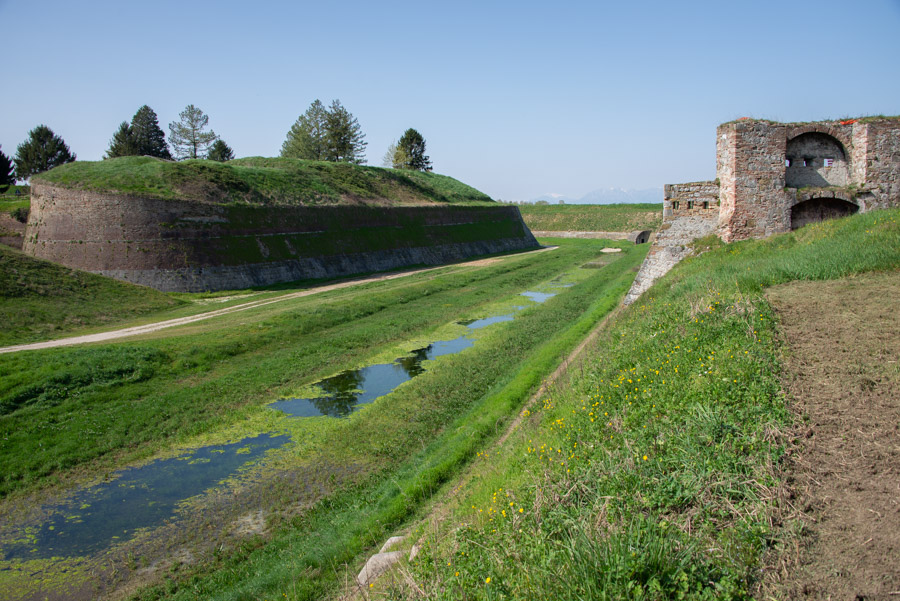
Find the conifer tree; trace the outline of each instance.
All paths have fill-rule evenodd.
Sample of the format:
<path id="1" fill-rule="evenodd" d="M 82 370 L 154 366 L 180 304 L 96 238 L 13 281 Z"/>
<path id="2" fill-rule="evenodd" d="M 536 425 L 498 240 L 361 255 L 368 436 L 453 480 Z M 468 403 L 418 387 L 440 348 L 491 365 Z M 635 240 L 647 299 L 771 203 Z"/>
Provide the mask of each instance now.
<path id="1" fill-rule="evenodd" d="M 429 157 L 425 155 L 425 141 L 422 135 L 416 129 L 410 128 L 404 132 L 397 145 L 398 151 L 401 152 L 405 160 L 405 165 L 399 168 L 421 171 L 427 171 L 431 170 L 432 165 Z"/>
<path id="2" fill-rule="evenodd" d="M 316 99 L 291 127 L 282 146 L 281 157 L 313 160 L 325 160 L 327 147 L 326 134 L 326 124 L 327 110 L 320 100 Z"/>
<path id="3" fill-rule="evenodd" d="M 14 169 L 11 159 L 0 150 L 0 193 L 5 193 L 11 185 L 15 183 L 15 178 L 13 174 Z"/>
<path id="4" fill-rule="evenodd" d="M 190 103 L 179 115 L 179 120 L 169 124 L 170 138 L 177 159 L 184 159 L 189 158 L 194 159 L 208 155 L 211 144 L 219 137 L 212 131 L 202 131 L 207 127 L 209 118 L 201 110 Z"/>
<path id="5" fill-rule="evenodd" d="M 165 135 L 159 125 L 156 113 L 148 105 L 142 105 L 135 114 L 131 122 L 131 136 L 134 147 L 133 155 L 150 156 L 170 160 L 172 157 L 165 139 Z"/>
<path id="6" fill-rule="evenodd" d="M 62 164 L 74 161 L 77 157 L 70 150 L 61 137 L 57 136 L 46 125 L 40 125 L 29 132 L 29 136 L 27 140 L 18 146 L 15 159 L 15 174 L 18 179 L 27 180 L 33 175 L 43 172 Z"/>
<path id="7" fill-rule="evenodd" d="M 222 162 L 228 161 L 234 159 L 234 154 L 232 150 L 222 139 L 218 139 L 211 147 L 207 157 L 210 160 Z"/>
<path id="8" fill-rule="evenodd" d="M 357 120 L 346 108 L 342 106 L 339 100 L 333 100 L 326 115 L 326 139 L 327 143 L 326 160 L 361 164 L 365 162 L 365 149 L 367 142 L 363 141 L 365 137 Z"/>
<path id="9" fill-rule="evenodd" d="M 137 149 L 133 136 L 132 129 L 128 123 L 123 121 L 110 141 L 110 145 L 104 158 L 106 159 L 127 156 L 132 156 L 140 154 Z"/>

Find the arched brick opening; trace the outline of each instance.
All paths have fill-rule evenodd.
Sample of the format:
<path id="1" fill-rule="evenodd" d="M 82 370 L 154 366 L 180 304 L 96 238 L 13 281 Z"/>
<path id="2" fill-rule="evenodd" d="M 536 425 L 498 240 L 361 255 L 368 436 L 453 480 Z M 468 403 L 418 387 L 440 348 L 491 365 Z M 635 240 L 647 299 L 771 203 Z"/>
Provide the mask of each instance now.
<path id="1" fill-rule="evenodd" d="M 851 202 L 837 198 L 812 198 L 794 205 L 791 209 L 791 230 L 795 230 L 805 225 L 830 219 L 848 216 L 859 212 L 859 206 Z"/>
<path id="2" fill-rule="evenodd" d="M 635 244 L 643 244 L 648 242 L 651 234 L 651 230 L 638 230 L 630 233 L 628 238 Z"/>
<path id="3" fill-rule="evenodd" d="M 786 147 L 785 186 L 793 188 L 839 186 L 846 186 L 850 184 L 850 173 L 847 155 L 843 144 L 836 137 L 820 132 L 806 132 L 788 140 Z"/>

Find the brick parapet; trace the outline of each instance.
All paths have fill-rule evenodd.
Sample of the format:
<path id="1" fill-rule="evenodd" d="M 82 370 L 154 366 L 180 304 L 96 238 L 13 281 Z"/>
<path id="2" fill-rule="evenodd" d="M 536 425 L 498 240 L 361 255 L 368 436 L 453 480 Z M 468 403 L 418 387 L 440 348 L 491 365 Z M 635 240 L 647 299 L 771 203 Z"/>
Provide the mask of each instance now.
<path id="1" fill-rule="evenodd" d="M 166 290 L 183 291 L 211 290 L 239 286 L 246 281 L 258 286 L 308 277 L 337 277 L 384 268 L 391 269 L 417 263 L 435 264 L 481 254 L 537 247 L 536 241 L 522 220 L 516 206 L 410 206 L 393 208 L 345 205 L 334 207 L 264 207 L 165 200 L 84 191 L 37 184 L 32 188 L 32 205 L 23 247 L 26 253 L 71 267 L 108 275 Z"/>
<path id="2" fill-rule="evenodd" d="M 678 184 L 669 184 L 664 186 L 663 217 L 664 221 L 669 221 L 678 217 L 692 216 L 717 217 L 719 210 L 719 185 L 713 181 L 703 181 Z"/>

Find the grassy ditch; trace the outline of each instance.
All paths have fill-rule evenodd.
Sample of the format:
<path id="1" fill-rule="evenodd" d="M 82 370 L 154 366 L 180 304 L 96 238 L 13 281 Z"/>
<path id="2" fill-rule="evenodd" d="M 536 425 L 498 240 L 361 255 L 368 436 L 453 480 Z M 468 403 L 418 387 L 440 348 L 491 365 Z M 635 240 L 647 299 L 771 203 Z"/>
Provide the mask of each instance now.
<path id="1" fill-rule="evenodd" d="M 624 232 L 646 229 L 656 229 L 662 224 L 662 204 L 645 203 L 639 204 L 584 205 L 520 205 L 519 209 L 526 224 L 530 229 L 540 231 L 591 231 Z"/>
<path id="2" fill-rule="evenodd" d="M 177 307 L 184 302 L 163 293 L 89 273 L 64 267 L 28 256 L 20 252 L 0 245 L 0 320 L 5 325 L 0 331 L 0 346 L 29 342 L 57 336 L 87 327 L 113 324 L 142 315 Z"/>
<path id="3" fill-rule="evenodd" d="M 798 279 L 832 279 L 868 271 L 900 268 L 900 211 L 891 209 L 818 224 L 768 239 L 723 245 L 707 240 L 714 250 L 680 264 L 610 325 L 566 384 L 551 392 L 501 449 L 484 448 L 471 469 L 472 481 L 455 494 L 445 521 L 421 523 L 414 538 L 425 535 L 424 551 L 404 569 L 405 578 L 384 579 L 375 591 L 391 598 L 468 599 L 534 598 L 561 599 L 749 599 L 758 593 L 768 560 L 788 543 L 794 524 L 782 523 L 778 498 L 783 483 L 780 468 L 791 418 L 778 380 L 780 366 L 776 319 L 761 293 L 766 287 Z"/>
<path id="4" fill-rule="evenodd" d="M 0 356 L 0 431 L 6 443 L 0 449 L 1 495 L 43 487 L 93 464 L 89 471 L 108 469 L 120 462 L 146 457 L 162 448 L 241 421 L 264 401 L 292 395 L 303 386 L 342 369 L 356 367 L 375 353 L 389 350 L 450 320 L 476 313 L 499 297 L 515 294 L 597 255 L 597 245 L 576 244 L 548 253 L 508 257 L 492 266 L 423 274 L 305 297 L 225 316 L 157 334 L 143 341 L 24 352 Z"/>
<path id="5" fill-rule="evenodd" d="M 268 205 L 304 205 L 365 200 L 390 201 L 397 204 L 440 203 L 466 204 L 493 203 L 489 196 L 448 176 L 321 161 L 255 157 L 222 163 L 208 160 L 166 161 L 150 157 L 122 157 L 97 162 L 79 161 L 62 165 L 35 177 L 34 182 L 102 192 L 115 192 L 154 198 Z"/>
<path id="6" fill-rule="evenodd" d="M 332 444 L 324 445 L 315 463 L 368 459 L 371 467 L 352 487 L 320 501 L 301 516 L 288 521 L 268 544 L 247 545 L 220 557 L 190 574 L 173 575 L 165 584 L 142 591 L 136 599 L 214 599 L 276 598 L 317 599 L 338 585 L 342 566 L 377 546 L 420 509 L 447 482 L 453 479 L 487 442 L 494 438 L 538 385 L 602 317 L 617 305 L 635 275 L 632 270 L 641 260 L 644 248 L 632 246 L 624 256 L 603 270 L 579 270 L 578 283 L 542 305 L 532 307 L 518 314 L 515 320 L 487 331 L 473 348 L 461 354 L 442 358 L 439 367 L 407 383 L 388 398 L 343 423 Z M 492 278 L 489 285 L 494 288 L 498 279 Z M 506 302 L 522 302 L 514 296 Z"/>

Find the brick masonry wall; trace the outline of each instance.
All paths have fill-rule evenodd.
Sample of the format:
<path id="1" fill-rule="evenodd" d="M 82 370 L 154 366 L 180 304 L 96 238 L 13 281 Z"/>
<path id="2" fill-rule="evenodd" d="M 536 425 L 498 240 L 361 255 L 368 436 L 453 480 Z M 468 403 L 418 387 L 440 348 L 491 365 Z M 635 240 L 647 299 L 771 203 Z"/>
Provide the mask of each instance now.
<path id="1" fill-rule="evenodd" d="M 720 138 L 725 135 L 724 141 L 729 148 L 729 158 L 730 168 L 727 173 L 719 173 L 718 177 L 723 188 L 722 203 L 725 213 L 720 220 L 719 235 L 725 241 L 749 238 L 758 238 L 789 229 L 785 214 L 784 171 L 786 141 L 784 137 L 783 127 L 764 122 L 747 120 L 721 125 L 717 131 Z"/>
<path id="2" fill-rule="evenodd" d="M 23 248 L 29 254 L 75 268 L 99 273 L 168 291 L 198 291 L 262 285 L 307 278 L 336 277 L 415 264 L 438 264 L 484 254 L 538 247 L 537 242 L 523 222 L 516 206 L 481 207 L 427 206 L 389 208 L 360 206 L 320 207 L 256 207 L 140 198 L 117 194 L 104 194 L 37 184 L 32 188 L 32 205 Z"/>
<path id="3" fill-rule="evenodd" d="M 808 201 L 822 201 L 819 207 L 841 206 L 840 201 L 856 205 L 863 211 L 900 205 L 900 118 L 876 118 L 833 122 L 783 124 L 749 119 L 723 124 L 717 128 L 717 185 L 713 182 L 697 182 L 665 186 L 664 222 L 625 300 L 625 304 L 631 304 L 660 277 L 691 252 L 690 242 L 714 231 L 726 242 L 791 231 L 792 207 Z M 828 155 L 833 144 L 816 136 L 799 137 L 809 133 L 824 134 L 838 141 L 843 148 L 843 157 L 838 172 L 830 172 L 817 162 L 813 165 L 825 184 L 837 182 L 843 184 L 815 186 L 803 182 L 818 182 L 814 174 L 796 179 L 804 185 L 790 188 L 785 182 L 787 150 L 790 142 L 794 154 Z M 718 210 L 689 212 L 683 204 L 689 199 L 700 200 L 718 195 Z M 798 211 L 798 220 L 802 223 L 802 215 L 816 214 L 816 204 L 811 211 Z M 672 204 L 679 201 L 678 211 Z"/>
<path id="4" fill-rule="evenodd" d="M 693 253 L 690 245 L 694 240 L 715 233 L 718 220 L 716 216 L 685 216 L 671 219 L 663 224 L 646 256 L 632 285 L 623 302 L 626 306 L 632 303 L 658 279 L 664 275 L 676 264 Z"/>
<path id="5" fill-rule="evenodd" d="M 865 130 L 865 180 L 860 195 L 868 193 L 872 196 L 864 196 L 862 200 L 868 205 L 863 209 L 900 206 L 900 120 L 893 119 L 889 120 L 878 120 L 859 124 L 859 130 Z M 856 126 L 853 133 L 856 134 Z"/>
<path id="6" fill-rule="evenodd" d="M 719 210 L 719 185 L 714 182 L 707 181 L 677 184 L 669 184 L 664 186 L 664 202 L 663 215 L 664 221 L 686 216 L 714 217 L 718 218 Z"/>

